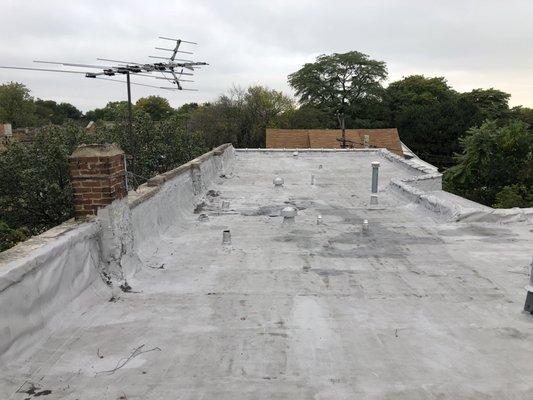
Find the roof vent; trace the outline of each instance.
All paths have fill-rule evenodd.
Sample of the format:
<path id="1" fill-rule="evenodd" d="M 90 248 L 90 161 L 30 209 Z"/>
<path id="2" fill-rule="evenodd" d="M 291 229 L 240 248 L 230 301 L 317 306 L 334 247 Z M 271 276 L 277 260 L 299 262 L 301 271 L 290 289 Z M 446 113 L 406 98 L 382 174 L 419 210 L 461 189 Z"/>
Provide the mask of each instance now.
<path id="1" fill-rule="evenodd" d="M 228 200 L 223 200 L 221 206 L 222 209 L 229 209 L 230 203 Z"/>
<path id="2" fill-rule="evenodd" d="M 209 221 L 209 218 L 207 214 L 203 213 L 199 215 L 198 220 L 201 222 L 205 222 Z"/>
<path id="3" fill-rule="evenodd" d="M 299 155 L 298 151 L 294 151 L 293 154 L 294 157 L 297 157 Z"/>
<path id="4" fill-rule="evenodd" d="M 364 234 L 368 233 L 369 229 L 369 224 L 367 219 L 364 219 L 362 225 L 362 233 Z"/>
<path id="5" fill-rule="evenodd" d="M 370 198 L 370 204 L 373 205 L 377 205 L 378 203 L 378 195 L 374 194 L 372 194 Z"/>
<path id="6" fill-rule="evenodd" d="M 323 219 L 321 215 L 318 215 L 317 218 L 317 225 L 322 225 L 323 223 Z"/>
<path id="7" fill-rule="evenodd" d="M 223 233 L 222 240 L 222 244 L 225 245 L 230 245 L 231 243 L 231 234 L 230 230 L 224 230 Z"/>
<path id="8" fill-rule="evenodd" d="M 315 176 L 313 173 L 311 176 L 311 185 L 315 185 Z"/>
<path id="9" fill-rule="evenodd" d="M 283 208 L 281 212 L 281 216 L 283 216 L 283 223 L 293 223 L 295 222 L 295 218 L 297 214 L 297 209 L 293 207 L 288 206 L 288 207 Z"/>
<path id="10" fill-rule="evenodd" d="M 280 177 L 277 177 L 273 179 L 273 183 L 275 187 L 282 187 L 284 184 L 284 179 Z"/>
<path id="11" fill-rule="evenodd" d="M 531 270 L 530 275 L 529 284 L 526 288 L 527 293 L 526 297 L 526 301 L 524 307 L 524 311 L 528 312 L 532 314 L 533 314 L 533 259 L 531 265 Z"/>

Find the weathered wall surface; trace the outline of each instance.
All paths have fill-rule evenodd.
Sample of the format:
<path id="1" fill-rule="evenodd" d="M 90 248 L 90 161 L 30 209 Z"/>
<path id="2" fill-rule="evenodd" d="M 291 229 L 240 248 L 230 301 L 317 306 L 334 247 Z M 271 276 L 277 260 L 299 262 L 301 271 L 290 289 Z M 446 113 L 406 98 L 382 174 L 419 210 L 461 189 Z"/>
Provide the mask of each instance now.
<path id="1" fill-rule="evenodd" d="M 206 189 L 216 177 L 232 170 L 234 151 L 232 145 L 224 145 L 173 170 L 157 176 L 124 199 L 116 201 L 99 211 L 97 217 L 87 223 L 70 221 L 0 254 L 0 356 L 5 353 L 16 354 L 21 352 L 42 330 L 51 318 L 92 285 L 98 293 L 107 292 L 111 298 L 111 289 L 106 283 L 121 284 L 131 278 L 140 267 L 139 254 L 148 251 L 152 242 L 157 241 L 169 227 L 179 225 L 183 212 L 190 212 L 195 203 L 201 201 Z"/>

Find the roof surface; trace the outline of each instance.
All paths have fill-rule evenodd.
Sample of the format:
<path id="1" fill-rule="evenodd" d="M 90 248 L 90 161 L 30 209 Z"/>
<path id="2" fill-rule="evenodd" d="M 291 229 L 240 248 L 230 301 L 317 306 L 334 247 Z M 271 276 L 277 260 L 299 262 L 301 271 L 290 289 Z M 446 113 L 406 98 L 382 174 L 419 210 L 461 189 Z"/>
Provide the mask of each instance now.
<path id="1" fill-rule="evenodd" d="M 316 129 L 266 129 L 266 148 L 340 148 L 340 143 L 338 139 L 342 136 L 342 130 Z M 385 129 L 349 129 L 345 131 L 349 146 L 356 148 L 364 148 L 364 136 L 369 135 L 369 147 L 374 148 L 385 148 L 398 155 L 403 156 L 402 146 L 400 140 L 398 132 L 396 128 L 387 128 Z"/>
<path id="2" fill-rule="evenodd" d="M 413 172 L 374 153 L 322 152 L 307 153 L 238 151 L 233 172 L 215 180 L 203 211 L 209 218 L 200 222 L 191 205 L 184 205 L 182 221 L 148 244 L 142 254 L 144 267 L 130 283 L 133 289 L 111 303 L 102 291 L 92 288 L 63 309 L 62 316 L 51 321 L 48 334 L 30 345 L 32 351 L 0 366 L 0 394 L 13 399 L 27 398 L 25 393 L 12 394 L 29 379 L 52 393 L 44 399 L 355 399 L 533 399 L 531 374 L 533 318 L 522 313 L 531 255 L 531 227 L 524 224 L 501 225 L 445 222 L 434 214 L 411 203 L 387 188 L 391 178 L 409 178 Z M 369 206 L 371 161 L 381 161 L 379 205 Z M 278 211 L 289 204 L 299 209 L 294 225 L 283 223 Z M 231 230 L 232 245 L 222 246 L 222 231 Z M 277 176 L 284 178 L 284 187 L 276 191 L 271 181 Z M 361 233 L 362 220 L 369 219 L 369 233 Z M 230 201 L 229 209 L 221 210 L 221 201 Z M 324 223 L 317 226 L 317 216 L 321 215 Z"/>

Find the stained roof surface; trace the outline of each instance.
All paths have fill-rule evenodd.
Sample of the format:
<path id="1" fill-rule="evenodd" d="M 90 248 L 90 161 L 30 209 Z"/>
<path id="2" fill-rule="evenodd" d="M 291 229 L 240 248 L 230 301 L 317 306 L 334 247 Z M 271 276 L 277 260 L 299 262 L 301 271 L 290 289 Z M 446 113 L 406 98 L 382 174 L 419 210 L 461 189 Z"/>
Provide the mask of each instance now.
<path id="1" fill-rule="evenodd" d="M 172 227 L 143 253 L 144 268 L 130 283 L 133 291 L 111 301 L 95 288 L 86 292 L 65 308 L 60 319 L 52 321 L 51 335 L 33 344 L 32 352 L 0 367 L 0 392 L 19 400 L 28 396 L 23 393 L 12 394 L 26 379 L 38 383 L 40 390 L 52 390 L 44 399 L 409 399 L 533 399 L 531 372 L 533 325 L 531 316 L 522 313 L 531 247 L 531 227 L 521 223 L 511 225 L 450 223 L 386 189 L 391 177 L 409 177 L 412 172 L 374 154 L 326 153 L 276 153 L 238 152 L 233 173 L 216 180 L 202 210 L 209 218 L 201 222 L 191 206 L 184 205 L 182 225 Z M 370 206 L 370 161 L 381 161 L 379 205 Z M 294 224 L 283 223 L 278 211 L 289 204 L 299 209 Z M 278 175 L 286 181 L 282 189 L 275 190 L 271 180 Z M 230 229 L 233 244 L 222 245 L 222 231 Z M 368 234 L 360 232 L 363 219 L 370 221 Z M 230 201 L 229 210 L 220 210 L 221 201 Z M 317 226 L 317 216 L 322 215 L 323 224 Z M 311 185 L 311 174 L 315 175 L 315 185 Z"/>

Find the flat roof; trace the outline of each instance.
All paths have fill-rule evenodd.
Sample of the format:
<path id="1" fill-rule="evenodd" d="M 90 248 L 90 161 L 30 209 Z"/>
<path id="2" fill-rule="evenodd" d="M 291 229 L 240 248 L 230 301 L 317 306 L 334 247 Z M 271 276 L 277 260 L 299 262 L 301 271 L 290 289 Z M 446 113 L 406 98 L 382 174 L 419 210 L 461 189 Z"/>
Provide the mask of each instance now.
<path id="1" fill-rule="evenodd" d="M 0 393 L 21 400 L 30 382 L 52 393 L 44 399 L 355 399 L 429 399 L 532 398 L 533 390 L 531 375 L 533 319 L 522 312 L 531 259 L 532 227 L 526 223 L 498 224 L 449 222 L 389 188 L 391 178 L 410 178 L 417 173 L 374 152 L 281 152 L 237 151 L 233 171 L 215 179 L 199 212 L 209 216 L 201 221 L 192 204 L 184 206 L 181 221 L 144 247 L 140 254 L 144 267 L 129 282 L 133 290 L 110 301 L 107 292 L 91 286 L 48 323 L 46 335 L 29 344 L 26 353 L 0 366 Z M 379 161 L 379 205 L 370 205 L 371 161 Z M 284 223 L 279 211 L 288 205 L 299 209 L 294 224 Z M 222 231 L 230 229 L 232 245 L 222 245 Z M 276 190 L 271 182 L 275 176 L 284 178 L 284 186 Z M 368 219 L 369 233 L 362 233 L 362 221 Z M 229 201 L 229 209 L 221 208 L 222 201 Z"/>

